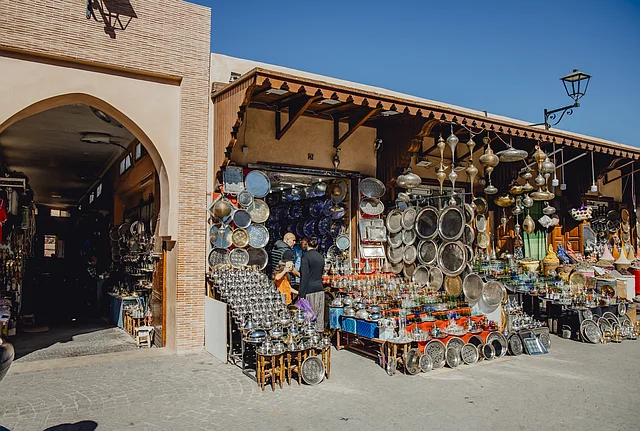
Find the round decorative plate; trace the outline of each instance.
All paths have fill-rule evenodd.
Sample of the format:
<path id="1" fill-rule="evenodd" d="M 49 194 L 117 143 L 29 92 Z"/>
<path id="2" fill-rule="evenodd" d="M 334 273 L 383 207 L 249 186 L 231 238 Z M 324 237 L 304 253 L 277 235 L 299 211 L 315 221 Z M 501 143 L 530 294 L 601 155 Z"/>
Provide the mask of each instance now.
<path id="1" fill-rule="evenodd" d="M 504 298 L 505 293 L 505 289 L 503 284 L 497 281 L 488 281 L 484 286 L 482 292 L 482 297 L 484 301 L 490 306 L 494 307 L 499 306 Z"/>
<path id="2" fill-rule="evenodd" d="M 593 314 L 591 310 L 589 309 L 587 309 L 583 311 L 582 312 L 583 319 L 592 319 L 593 321 Z"/>
<path id="3" fill-rule="evenodd" d="M 414 264 L 406 264 L 405 262 L 405 265 L 403 269 L 403 273 L 406 278 L 410 279 L 412 278 L 416 268 L 416 265 Z"/>
<path id="4" fill-rule="evenodd" d="M 510 355 L 517 356 L 523 353 L 524 349 L 522 341 L 518 335 L 516 334 L 512 334 L 508 339 L 508 351 Z"/>
<path id="5" fill-rule="evenodd" d="M 430 289 L 435 290 L 439 290 L 442 286 L 444 280 L 444 276 L 440 268 L 436 267 L 431 267 L 429 271 L 429 285 Z"/>
<path id="6" fill-rule="evenodd" d="M 430 340 L 426 345 L 423 353 L 431 357 L 434 370 L 435 369 L 442 368 L 445 363 L 445 345 L 439 340 Z"/>
<path id="7" fill-rule="evenodd" d="M 458 367 L 459 366 L 461 361 L 460 354 L 460 350 L 455 348 L 447 348 L 446 351 L 446 363 L 449 367 L 454 368 Z"/>
<path id="8" fill-rule="evenodd" d="M 406 245 L 412 245 L 415 243 L 417 236 L 415 230 L 404 230 L 402 231 L 402 235 L 403 243 Z"/>
<path id="9" fill-rule="evenodd" d="M 415 228 L 418 235 L 421 239 L 433 239 L 438 233 L 439 214 L 436 208 L 428 206 L 421 209 L 416 216 Z"/>
<path id="10" fill-rule="evenodd" d="M 497 357 L 501 357 L 506 355 L 508 348 L 508 344 L 506 339 L 502 333 L 498 331 L 493 331 L 488 335 L 486 339 L 486 343 L 490 343 L 493 344 L 494 339 L 501 345 L 499 352 L 494 344 L 494 349 Z"/>
<path id="11" fill-rule="evenodd" d="M 473 344 L 467 343 L 462 347 L 461 352 L 461 356 L 463 363 L 469 365 L 473 364 L 477 362 L 479 358 L 478 350 Z"/>
<path id="12" fill-rule="evenodd" d="M 460 350 L 461 350 L 465 344 L 465 343 L 461 338 L 457 337 L 451 337 L 447 342 L 445 346 L 448 350 L 450 348 L 454 348 Z"/>
<path id="13" fill-rule="evenodd" d="M 467 300 L 472 302 L 477 301 L 482 297 L 482 294 L 484 283 L 482 279 L 478 274 L 474 273 L 469 273 L 464 279 L 462 288 Z"/>
<path id="14" fill-rule="evenodd" d="M 456 276 L 464 271 L 466 264 L 467 251 L 461 242 L 449 242 L 441 245 L 438 252 L 438 265 L 445 275 Z"/>
<path id="15" fill-rule="evenodd" d="M 469 246 L 473 245 L 473 243 L 475 239 L 475 232 L 471 225 L 467 224 L 464 227 L 463 234 L 461 238 L 461 240 L 465 245 Z"/>
<path id="16" fill-rule="evenodd" d="M 403 211 L 402 216 L 402 227 L 406 230 L 411 230 L 414 228 L 417 215 L 416 207 L 409 207 Z"/>
<path id="17" fill-rule="evenodd" d="M 480 350 L 484 359 L 487 360 L 491 360 L 495 358 L 496 353 L 494 348 L 492 344 L 490 343 L 486 343 L 480 347 Z"/>
<path id="18" fill-rule="evenodd" d="M 249 246 L 256 248 L 262 248 L 266 246 L 269 241 L 269 233 L 266 227 L 262 225 L 257 224 L 253 224 L 247 228 L 249 235 Z"/>
<path id="19" fill-rule="evenodd" d="M 589 319 L 585 319 L 581 324 L 580 328 L 583 339 L 591 343 L 596 344 L 600 343 L 602 339 L 602 333 L 599 327 L 594 321 Z"/>
<path id="20" fill-rule="evenodd" d="M 316 356 L 311 356 L 303 361 L 300 372 L 302 378 L 305 383 L 311 385 L 316 385 L 323 381 L 325 374 L 325 368 L 324 364 L 321 359 Z"/>
<path id="21" fill-rule="evenodd" d="M 420 358 L 419 364 L 420 366 L 420 370 L 423 372 L 428 372 L 432 370 L 433 368 L 433 362 L 431 356 L 427 354 L 423 354 Z"/>
<path id="22" fill-rule="evenodd" d="M 549 350 L 551 346 L 551 339 L 548 331 L 543 331 L 538 334 L 537 335 L 540 342 L 547 350 Z"/>
<path id="23" fill-rule="evenodd" d="M 363 179 L 360 183 L 360 192 L 367 197 L 372 198 L 381 198 L 385 194 L 386 190 L 385 184 L 376 178 L 371 177 Z"/>
<path id="24" fill-rule="evenodd" d="M 396 209 L 394 209 L 387 214 L 385 223 L 388 231 L 391 234 L 400 232 L 402 229 L 402 212 Z"/>
<path id="25" fill-rule="evenodd" d="M 443 210 L 439 217 L 438 230 L 440 237 L 446 241 L 455 241 L 459 239 L 463 233 L 465 223 L 465 219 L 464 215 L 460 209 L 454 206 L 449 206 Z"/>
<path id="26" fill-rule="evenodd" d="M 404 231 L 401 229 L 400 231 L 393 233 L 389 233 L 387 237 L 387 241 L 390 247 L 401 247 L 403 243 L 403 235 Z"/>
<path id="27" fill-rule="evenodd" d="M 269 179 L 267 175 L 261 171 L 255 170 L 248 173 L 245 178 L 245 189 L 255 197 L 260 198 L 264 197 L 268 194 L 271 189 L 271 184 Z"/>
<path id="28" fill-rule="evenodd" d="M 414 375 L 420 372 L 420 361 L 421 355 L 420 351 L 416 348 L 412 348 L 405 354 L 403 359 L 404 361 L 405 368 L 408 374 Z"/>
<path id="29" fill-rule="evenodd" d="M 222 248 L 213 248 L 209 253 L 208 258 L 208 262 L 210 267 L 212 268 L 220 264 L 229 264 L 229 250 Z"/>
<path id="30" fill-rule="evenodd" d="M 232 242 L 235 247 L 244 248 L 249 244 L 249 235 L 246 229 L 240 228 L 236 228 L 232 233 Z"/>
<path id="31" fill-rule="evenodd" d="M 249 255 L 247 251 L 243 248 L 234 248 L 229 254 L 229 261 L 232 266 L 237 267 L 241 267 L 248 264 L 249 260 Z"/>
<path id="32" fill-rule="evenodd" d="M 379 199 L 373 198 L 365 198 L 360 201 L 360 209 L 363 214 L 375 216 L 382 214 L 384 211 L 384 205 Z"/>
<path id="33" fill-rule="evenodd" d="M 401 247 L 388 247 L 387 250 L 387 258 L 391 264 L 398 264 L 403 261 L 403 248 Z"/>
<path id="34" fill-rule="evenodd" d="M 483 216 L 485 215 L 481 215 L 477 217 L 476 224 L 476 228 L 478 232 L 485 232 L 487 228 L 487 222 L 485 217 Z"/>
<path id="35" fill-rule="evenodd" d="M 478 247 L 482 249 L 486 249 L 489 245 L 490 239 L 488 232 L 484 231 L 479 231 L 476 237 L 476 243 Z"/>
<path id="36" fill-rule="evenodd" d="M 232 229 L 228 226 L 219 226 L 213 225 L 210 230 L 210 240 L 211 244 L 218 248 L 227 248 L 231 246 L 232 242 Z"/>
<path id="37" fill-rule="evenodd" d="M 414 272 L 413 275 L 413 280 L 417 287 L 423 287 L 427 285 L 429 281 L 429 273 L 428 269 L 424 266 L 418 266 Z"/>
<path id="38" fill-rule="evenodd" d="M 248 212 L 240 209 L 240 210 L 235 211 L 232 218 L 234 223 L 237 228 L 246 228 L 250 225 L 252 221 L 250 216 Z"/>
<path id="39" fill-rule="evenodd" d="M 350 240 L 348 236 L 349 235 L 342 234 L 344 235 L 339 235 L 336 239 L 336 245 L 339 249 L 343 251 L 348 249 L 350 245 Z"/>
<path id="40" fill-rule="evenodd" d="M 270 209 L 268 205 L 262 200 L 258 199 L 254 199 L 252 205 L 247 208 L 247 212 L 249 213 L 250 217 L 253 222 L 258 224 L 266 222 L 269 218 L 270 214 Z"/>
<path id="41" fill-rule="evenodd" d="M 416 248 L 412 245 L 408 245 L 404 247 L 403 252 L 403 260 L 405 264 L 409 265 L 413 264 L 416 260 L 417 256 L 417 252 Z"/>
<path id="42" fill-rule="evenodd" d="M 431 240 L 421 240 L 418 244 L 417 248 L 418 254 L 418 258 L 419 262 L 425 265 L 430 265 L 435 263 L 437 259 L 438 246 L 435 241 Z"/>
<path id="43" fill-rule="evenodd" d="M 446 293 L 450 295 L 457 296 L 462 293 L 462 279 L 458 276 L 446 276 L 444 282 L 445 289 Z"/>
<path id="44" fill-rule="evenodd" d="M 267 265 L 268 261 L 268 255 L 267 251 L 263 248 L 255 248 L 249 247 L 247 251 L 249 255 L 249 262 L 246 264 L 249 266 L 257 266 L 260 270 L 264 269 Z"/>

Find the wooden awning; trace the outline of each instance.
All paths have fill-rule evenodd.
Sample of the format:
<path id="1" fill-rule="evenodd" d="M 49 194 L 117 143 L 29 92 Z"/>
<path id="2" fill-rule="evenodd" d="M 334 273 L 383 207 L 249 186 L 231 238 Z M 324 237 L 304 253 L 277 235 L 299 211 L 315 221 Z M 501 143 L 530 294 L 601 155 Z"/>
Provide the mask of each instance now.
<path id="1" fill-rule="evenodd" d="M 276 110 L 276 139 L 280 139 L 295 123 L 300 116 L 312 116 L 350 124 L 348 131 L 339 136 L 337 126 L 333 145 L 337 147 L 343 142 L 360 126 L 378 124 L 387 117 L 412 116 L 434 121 L 429 123 L 444 123 L 463 126 L 472 130 L 486 130 L 514 137 L 572 147 L 606 154 L 616 157 L 638 160 L 640 156 L 640 149 L 626 145 L 554 129 L 548 130 L 513 119 L 386 91 L 356 84 L 349 86 L 341 82 L 332 82 L 330 77 L 326 81 L 306 76 L 297 76 L 279 71 L 255 68 L 237 80 L 211 93 L 215 108 L 214 141 L 215 168 L 225 166 L 228 162 L 247 108 L 251 105 Z M 287 123 L 281 123 L 279 112 L 289 112 Z"/>

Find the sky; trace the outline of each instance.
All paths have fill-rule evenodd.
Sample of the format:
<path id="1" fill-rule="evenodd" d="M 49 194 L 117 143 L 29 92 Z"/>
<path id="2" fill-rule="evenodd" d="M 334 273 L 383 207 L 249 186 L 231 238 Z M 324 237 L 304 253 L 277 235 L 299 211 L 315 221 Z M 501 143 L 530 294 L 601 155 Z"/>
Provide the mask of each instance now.
<path id="1" fill-rule="evenodd" d="M 384 88 L 434 100 L 537 123 L 543 122 L 543 109 L 555 109 L 572 103 L 559 79 L 576 68 L 592 76 L 587 93 L 571 117 L 565 116 L 558 128 L 640 147 L 640 134 L 637 129 L 640 114 L 640 0 L 534 1 L 438 1 L 428 0 L 396 1 L 322 0 L 225 2 L 208 0 L 189 0 L 212 8 L 211 52 L 264 62 Z"/>

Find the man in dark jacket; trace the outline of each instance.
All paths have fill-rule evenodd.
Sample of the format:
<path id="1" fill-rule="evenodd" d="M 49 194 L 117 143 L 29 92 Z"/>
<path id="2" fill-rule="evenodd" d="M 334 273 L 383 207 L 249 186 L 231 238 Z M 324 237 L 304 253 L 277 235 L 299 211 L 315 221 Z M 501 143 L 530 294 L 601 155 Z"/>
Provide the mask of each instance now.
<path id="1" fill-rule="evenodd" d="M 293 245 L 296 243 L 296 238 L 294 234 L 288 231 L 284 236 L 283 240 L 278 240 L 271 251 L 271 259 L 269 275 L 273 276 L 275 269 L 280 261 L 285 261 L 283 262 L 294 261 Z M 299 278 L 300 274 L 299 271 L 295 268 L 290 272 Z"/>
<path id="2" fill-rule="evenodd" d="M 317 250 L 318 244 L 318 240 L 315 236 L 309 239 L 307 252 L 302 256 L 300 270 L 300 274 L 301 280 L 299 292 L 300 297 L 307 299 L 310 303 L 313 310 L 317 317 L 316 324 L 316 331 L 320 332 L 324 331 L 324 289 L 322 279 L 324 268 L 324 258 Z"/>

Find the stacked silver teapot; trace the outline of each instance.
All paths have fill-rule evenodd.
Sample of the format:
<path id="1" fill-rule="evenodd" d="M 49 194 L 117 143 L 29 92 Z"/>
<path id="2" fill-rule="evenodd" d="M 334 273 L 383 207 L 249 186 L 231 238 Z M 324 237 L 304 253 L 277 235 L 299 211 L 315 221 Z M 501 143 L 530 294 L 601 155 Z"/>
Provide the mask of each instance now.
<path id="1" fill-rule="evenodd" d="M 229 304 L 231 313 L 242 333 L 244 340 L 249 343 L 258 344 L 257 351 L 262 354 L 280 354 L 286 351 L 297 351 L 312 348 L 329 348 L 332 340 L 316 332 L 314 324 L 308 320 L 301 309 L 288 310 L 280 293 L 273 282 L 263 273 L 258 270 L 249 268 L 236 268 L 229 266 L 221 266 L 214 269 L 212 277 L 214 284 L 220 295 L 221 299 Z"/>

